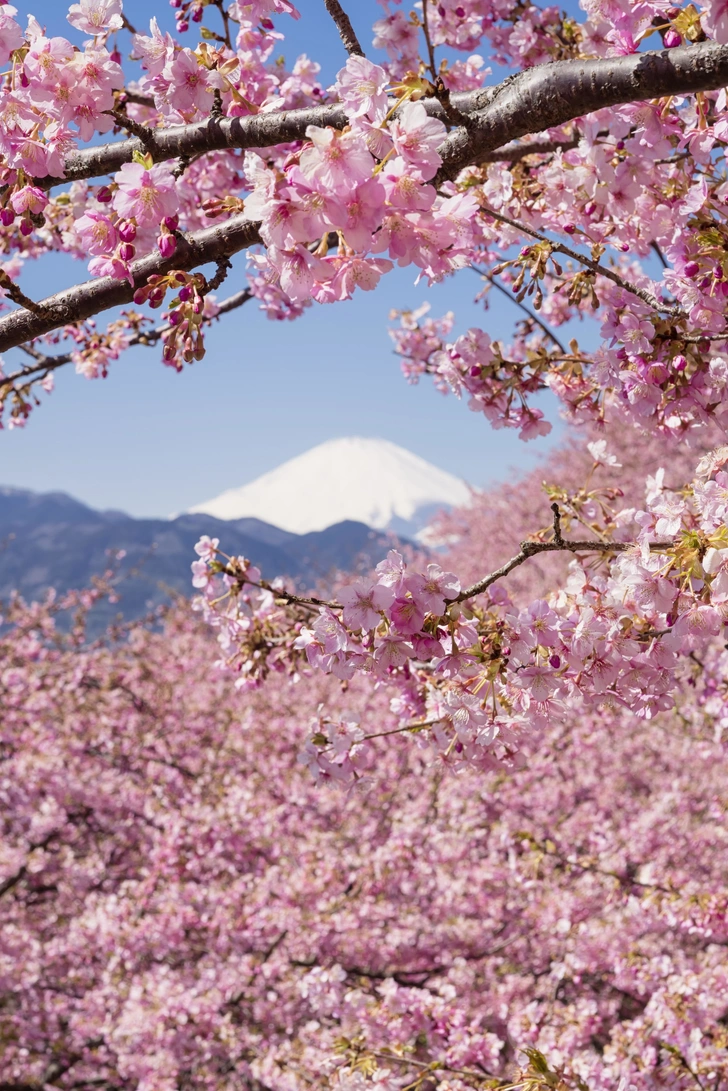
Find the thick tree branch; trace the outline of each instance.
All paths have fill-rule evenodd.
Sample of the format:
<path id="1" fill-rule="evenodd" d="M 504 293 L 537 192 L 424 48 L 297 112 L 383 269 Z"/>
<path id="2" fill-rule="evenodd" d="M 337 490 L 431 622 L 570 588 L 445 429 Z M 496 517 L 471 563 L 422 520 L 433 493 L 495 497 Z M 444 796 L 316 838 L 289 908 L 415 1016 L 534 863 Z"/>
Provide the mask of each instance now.
<path id="1" fill-rule="evenodd" d="M 176 269 L 187 271 L 208 263 L 226 258 L 260 241 L 257 225 L 238 214 L 222 224 L 187 235 L 180 235 L 176 252 L 171 258 L 165 259 L 155 253 L 132 264 L 133 286 L 127 281 L 106 277 L 88 281 L 40 301 L 41 311 L 16 310 L 0 318 L 0 353 L 64 326 L 79 322 L 105 310 L 131 302 L 136 288 L 144 285 L 152 274 L 164 274 Z"/>
<path id="2" fill-rule="evenodd" d="M 459 170 L 508 142 L 561 125 L 594 111 L 624 103 L 718 89 L 728 84 L 728 47 L 711 41 L 688 46 L 587 61 L 566 61 L 533 67 L 507 79 L 491 91 L 490 102 L 469 123 L 450 133 L 440 151 L 444 161 L 437 182 L 453 177 Z"/>
<path id="3" fill-rule="evenodd" d="M 728 84 L 728 45 L 706 42 L 673 49 L 588 61 L 566 61 L 533 67 L 507 79 L 498 86 L 450 95 L 451 105 L 470 118 L 468 123 L 452 131 L 440 149 L 444 162 L 439 181 L 452 176 L 463 166 L 484 160 L 488 153 L 524 136 L 562 125 L 597 109 L 651 98 L 716 89 Z M 228 148 L 261 148 L 304 139 L 308 124 L 343 129 L 347 119 L 342 106 L 335 104 L 288 111 L 275 111 L 242 118 L 211 118 L 194 124 L 152 130 L 143 145 L 137 138 L 80 150 L 67 158 L 65 178 L 36 179 L 38 185 L 47 189 L 65 182 L 103 176 L 116 171 L 137 152 L 149 152 L 156 162 Z M 422 101 L 428 113 L 448 121 L 447 111 L 435 98 Z"/>
<path id="4" fill-rule="evenodd" d="M 341 39 L 349 55 L 365 56 L 364 51 L 361 46 L 348 16 L 337 0 L 324 0 L 325 7 L 336 25 Z"/>

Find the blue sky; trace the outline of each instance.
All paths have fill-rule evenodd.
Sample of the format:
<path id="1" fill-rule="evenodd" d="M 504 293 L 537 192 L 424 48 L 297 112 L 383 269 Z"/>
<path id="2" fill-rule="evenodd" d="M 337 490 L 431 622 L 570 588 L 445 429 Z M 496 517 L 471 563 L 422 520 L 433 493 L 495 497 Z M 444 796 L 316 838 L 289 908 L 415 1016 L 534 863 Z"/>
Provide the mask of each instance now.
<path id="1" fill-rule="evenodd" d="M 479 282 L 467 271 L 431 289 L 414 285 L 415 270 L 405 269 L 383 278 L 379 290 L 333 306 L 315 306 L 294 323 L 272 323 L 251 303 L 218 323 L 208 338 L 207 358 L 178 374 L 162 366 L 158 348 L 134 349 L 117 362 L 106 380 L 88 381 L 70 371 L 59 373 L 56 390 L 32 416 L 26 429 L 0 433 L 0 483 L 34 489 L 67 491 L 95 507 L 123 509 L 135 515 L 165 515 L 202 501 L 227 488 L 242 484 L 323 440 L 344 435 L 381 436 L 405 447 L 477 485 L 506 478 L 513 468 L 531 466 L 562 432 L 553 402 L 543 403 L 556 430 L 548 440 L 523 444 L 512 431 L 496 431 L 452 397 L 443 397 L 427 382 L 411 388 L 403 379 L 387 333 L 389 310 L 430 302 L 435 315 L 454 309 L 459 330 L 478 324 L 495 336 L 507 336 L 518 310 L 501 296 L 486 313 L 471 301 Z M 320 0 L 301 0 L 302 21 L 280 20 L 287 37 L 282 49 L 288 60 L 305 51 L 324 65 L 324 77 L 331 80 L 346 56 Z M 87 277 L 84 265 L 58 255 L 30 266 L 22 284 L 35 299 Z M 31 11 L 51 31 L 77 38 L 64 19 L 66 4 L 57 0 L 15 0 L 22 18 Z M 152 14 L 172 26 L 171 13 L 165 1 L 126 0 L 125 13 L 140 28 Z M 348 7 L 366 49 L 378 8 L 374 0 L 356 0 Z M 244 259 L 241 254 L 219 297 L 244 285 Z"/>

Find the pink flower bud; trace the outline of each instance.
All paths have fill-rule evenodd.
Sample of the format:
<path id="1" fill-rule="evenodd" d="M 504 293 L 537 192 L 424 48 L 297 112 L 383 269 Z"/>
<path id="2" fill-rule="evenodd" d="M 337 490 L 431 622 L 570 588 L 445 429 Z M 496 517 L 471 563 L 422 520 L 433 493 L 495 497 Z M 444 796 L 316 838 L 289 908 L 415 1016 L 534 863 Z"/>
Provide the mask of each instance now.
<path id="1" fill-rule="evenodd" d="M 160 252 L 163 258 L 171 258 L 175 253 L 177 246 L 176 240 L 173 235 L 167 234 L 161 234 L 156 241 Z"/>
<path id="2" fill-rule="evenodd" d="M 21 234 L 26 237 L 32 234 L 34 227 L 33 223 L 29 220 L 24 218 L 21 222 L 20 227 Z"/>
<path id="3" fill-rule="evenodd" d="M 121 221 L 118 227 L 118 234 L 122 241 L 129 244 L 135 240 L 137 232 L 136 226 L 129 221 Z"/>
<path id="4" fill-rule="evenodd" d="M 576 225 L 572 223 L 567 223 L 569 224 L 564 225 L 564 231 L 569 234 L 573 234 L 576 230 Z"/>
<path id="5" fill-rule="evenodd" d="M 203 13 L 202 9 L 196 9 L 192 14 L 192 21 L 195 23 L 199 23 L 202 21 Z"/>
<path id="6" fill-rule="evenodd" d="M 115 49 L 111 52 L 110 57 L 111 61 L 117 64 L 121 64 L 122 60 L 122 56 L 118 50 Z"/>
<path id="7" fill-rule="evenodd" d="M 561 661 L 559 655 L 553 654 L 549 659 L 549 663 L 554 669 L 558 669 L 561 665 Z"/>
<path id="8" fill-rule="evenodd" d="M 478 365 L 474 365 L 469 368 L 469 376 L 476 378 L 481 376 L 481 369 Z"/>
<path id="9" fill-rule="evenodd" d="M 680 372 L 684 371 L 687 365 L 687 360 L 685 356 L 681 354 L 679 354 L 674 357 L 673 362 L 673 366 L 674 370 Z"/>
<path id="10" fill-rule="evenodd" d="M 173 232 L 177 231 L 179 227 L 179 218 L 177 214 L 165 217 L 162 222 L 163 225 L 168 231 Z"/>
<path id="11" fill-rule="evenodd" d="M 694 260 L 690 260 L 685 263 L 684 270 L 684 274 L 688 277 L 693 277 L 697 275 L 700 271 L 700 267 L 698 263 Z"/>
<path id="12" fill-rule="evenodd" d="M 98 190 L 96 194 L 96 198 L 99 202 L 104 203 L 110 203 L 113 196 L 109 187 L 107 186 L 103 186 Z"/>
<path id="13" fill-rule="evenodd" d="M 179 297 L 181 301 L 185 302 L 189 301 L 192 297 L 192 291 L 190 287 L 186 285 L 179 289 Z"/>
<path id="14" fill-rule="evenodd" d="M 623 252 L 629 252 L 630 249 L 629 244 L 625 243 L 620 244 L 619 249 Z"/>
<path id="15" fill-rule="evenodd" d="M 135 255 L 135 248 L 132 244 L 126 243 L 121 243 L 118 248 L 118 255 L 121 260 L 125 262 L 131 261 Z"/>
<path id="16" fill-rule="evenodd" d="M 182 322 L 184 317 L 182 311 L 179 309 L 170 312 L 168 320 L 171 326 L 179 326 Z"/>
<path id="17" fill-rule="evenodd" d="M 681 45 L 682 39 L 678 31 L 673 28 L 669 28 L 665 33 L 663 39 L 663 43 L 666 48 L 673 48 Z"/>
<path id="18" fill-rule="evenodd" d="M 0 212 L 0 220 L 4 226 L 9 226 L 15 221 L 15 212 L 10 208 L 3 208 Z"/>
<path id="19" fill-rule="evenodd" d="M 183 19 L 178 22 L 177 27 L 178 32 L 185 32 L 189 30 L 189 22 L 185 19 Z"/>

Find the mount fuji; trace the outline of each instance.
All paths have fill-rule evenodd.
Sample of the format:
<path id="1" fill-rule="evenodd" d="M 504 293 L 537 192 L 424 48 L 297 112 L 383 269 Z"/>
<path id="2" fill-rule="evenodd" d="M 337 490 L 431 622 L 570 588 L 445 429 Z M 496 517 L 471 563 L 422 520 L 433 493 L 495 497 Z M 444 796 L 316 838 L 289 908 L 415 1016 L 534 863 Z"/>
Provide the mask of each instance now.
<path id="1" fill-rule="evenodd" d="M 188 514 L 203 513 L 225 521 L 247 518 L 259 519 L 298 535 L 319 531 L 346 520 L 362 523 L 378 530 L 390 530 L 400 535 L 413 537 L 423 530 L 437 510 L 468 504 L 472 495 L 469 486 L 462 480 L 389 441 L 374 438 L 346 437 L 327 441 L 290 460 L 246 485 L 225 491 L 216 497 L 190 508 Z"/>

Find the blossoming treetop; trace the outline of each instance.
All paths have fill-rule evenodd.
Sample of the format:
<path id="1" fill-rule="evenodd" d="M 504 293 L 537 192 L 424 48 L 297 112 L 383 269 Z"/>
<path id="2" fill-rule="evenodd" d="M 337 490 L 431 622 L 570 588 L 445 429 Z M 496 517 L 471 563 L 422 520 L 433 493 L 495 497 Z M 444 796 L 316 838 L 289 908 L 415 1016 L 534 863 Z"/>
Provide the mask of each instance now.
<path id="1" fill-rule="evenodd" d="M 1 97 L 3 289 L 15 308 L 0 316 L 0 351 L 21 347 L 30 359 L 4 376 L 0 390 L 12 423 L 24 423 L 40 387 L 51 388 L 55 369 L 71 363 L 93 379 L 130 344 L 162 341 L 164 362 L 177 368 L 203 355 L 205 325 L 254 297 L 273 319 L 294 319 L 310 304 L 333 303 L 374 287 L 397 263 L 432 282 L 466 269 L 480 273 L 483 290 L 505 291 L 520 308 L 510 345 L 474 328 L 450 340 L 453 319 L 403 313 L 395 341 L 410 380 L 428 373 L 499 427 L 516 427 L 524 440 L 550 428 L 532 395 L 548 386 L 572 419 L 606 431 L 616 423 L 702 444 L 725 428 L 727 254 L 725 148 L 728 137 L 728 5 L 722 0 L 680 7 L 649 1 L 585 0 L 583 23 L 552 8 L 500 0 L 423 0 L 413 14 L 386 2 L 373 39 L 387 60 L 371 62 L 340 3 L 324 0 L 348 54 L 332 89 L 319 85 L 317 65 L 301 56 L 290 72 L 270 60 L 286 18 L 299 16 L 289 0 L 175 0 L 177 35 L 131 27 L 118 0 L 80 0 L 67 16 L 84 47 L 45 33 L 32 16 L 23 32 L 10 5 L 0 6 L 0 47 L 8 64 Z M 450 763 L 512 758 L 525 731 L 539 729 L 573 700 L 624 705 L 647 717 L 670 706 L 680 663 L 720 635 L 728 598 L 728 480 L 725 448 L 702 460 L 692 484 L 654 474 L 643 496 L 626 507 L 601 475 L 617 461 L 604 438 L 594 436 L 591 471 L 578 488 L 552 485 L 548 520 L 504 564 L 467 586 L 435 564 L 413 571 L 396 552 L 378 567 L 376 579 L 325 599 L 300 596 L 203 539 L 193 571 L 202 610 L 219 631 L 226 661 L 252 687 L 272 672 L 319 668 L 346 681 L 358 672 L 393 685 L 398 731 L 424 733 Z M 366 731 L 353 721 L 322 719 L 306 750 L 315 775 L 353 780 Z M 21 264 L 54 249 L 90 258 L 88 281 L 39 301 L 17 286 Z M 518 605 L 502 581 L 537 555 L 565 553 L 574 559 L 551 597 Z M 600 319 L 603 342 L 595 352 L 559 338 L 559 326 L 582 315 Z M 249 250 L 247 286 L 221 301 L 214 296 L 241 251 Z M 134 302 L 103 331 L 93 319 L 104 310 Z M 489 86 L 487 60 L 512 68 L 510 77 Z M 162 324 L 154 328 L 147 311 L 165 306 Z M 70 352 L 53 354 L 60 339 L 73 342 Z M 120 64 L 129 46 L 138 70 Z"/>

